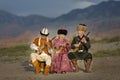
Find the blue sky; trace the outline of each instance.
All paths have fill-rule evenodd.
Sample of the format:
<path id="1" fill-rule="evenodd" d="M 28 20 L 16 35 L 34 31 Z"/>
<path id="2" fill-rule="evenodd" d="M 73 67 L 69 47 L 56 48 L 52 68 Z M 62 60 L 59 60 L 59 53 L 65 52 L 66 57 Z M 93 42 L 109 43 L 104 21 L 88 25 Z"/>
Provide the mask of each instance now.
<path id="1" fill-rule="evenodd" d="M 95 5 L 103 1 L 108 1 L 106 0 L 0 0 L 0 10 L 5 10 L 10 12 L 14 14 L 20 15 L 21 16 L 25 16 L 33 14 L 37 14 L 42 15 L 48 17 L 56 17 L 62 15 L 60 14 L 64 14 L 67 13 L 73 9 L 80 8 L 82 9 L 87 7 L 91 5 Z"/>

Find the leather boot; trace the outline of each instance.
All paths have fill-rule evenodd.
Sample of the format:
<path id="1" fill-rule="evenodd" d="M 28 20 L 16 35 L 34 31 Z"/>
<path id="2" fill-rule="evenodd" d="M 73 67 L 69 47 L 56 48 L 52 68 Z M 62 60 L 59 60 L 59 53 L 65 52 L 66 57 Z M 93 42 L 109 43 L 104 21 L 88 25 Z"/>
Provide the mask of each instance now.
<path id="1" fill-rule="evenodd" d="M 50 66 L 48 65 L 46 65 L 45 68 L 44 75 L 47 76 L 50 70 Z"/>
<path id="2" fill-rule="evenodd" d="M 38 74 L 39 74 L 39 73 L 41 69 L 39 65 L 39 63 L 36 59 L 36 61 L 32 63 L 35 68 L 35 73 Z"/>
<path id="3" fill-rule="evenodd" d="M 88 59 L 85 63 L 85 72 L 90 72 L 90 68 L 92 60 L 90 59 Z"/>
<path id="4" fill-rule="evenodd" d="M 71 60 L 75 69 L 75 70 L 73 71 L 78 72 L 79 69 L 78 68 L 77 60 L 75 59 L 73 59 Z"/>
<path id="5" fill-rule="evenodd" d="M 32 67 L 33 67 L 32 61 L 30 59 L 29 66 Z"/>

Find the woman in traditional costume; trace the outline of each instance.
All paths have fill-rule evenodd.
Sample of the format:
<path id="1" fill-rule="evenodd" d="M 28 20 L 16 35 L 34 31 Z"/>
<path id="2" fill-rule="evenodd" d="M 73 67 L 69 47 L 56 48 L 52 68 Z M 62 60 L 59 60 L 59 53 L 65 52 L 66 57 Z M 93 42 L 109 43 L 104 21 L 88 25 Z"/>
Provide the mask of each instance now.
<path id="1" fill-rule="evenodd" d="M 72 72 L 73 71 L 72 67 L 71 62 L 68 57 L 67 54 L 68 56 L 68 51 L 69 51 L 71 47 L 69 41 L 65 38 L 67 34 L 67 30 L 63 28 L 62 28 L 60 29 L 59 29 L 57 33 L 58 33 L 58 37 L 53 40 L 53 45 L 55 50 L 55 54 L 53 56 L 52 61 L 51 72 L 54 73 L 54 72 L 57 73 L 61 73 Z"/>

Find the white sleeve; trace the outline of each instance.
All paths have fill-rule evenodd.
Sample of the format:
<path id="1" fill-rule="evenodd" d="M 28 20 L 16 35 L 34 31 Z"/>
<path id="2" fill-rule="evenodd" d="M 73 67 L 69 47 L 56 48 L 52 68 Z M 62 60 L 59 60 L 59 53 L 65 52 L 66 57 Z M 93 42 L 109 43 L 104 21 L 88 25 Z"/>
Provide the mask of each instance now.
<path id="1" fill-rule="evenodd" d="M 51 55 L 53 57 L 55 52 L 54 51 L 53 49 L 49 49 L 48 51 Z"/>
<path id="2" fill-rule="evenodd" d="M 38 50 L 39 47 L 33 43 L 30 45 L 30 48 L 33 50 Z"/>
<path id="3" fill-rule="evenodd" d="M 48 52 L 52 54 L 54 53 L 53 49 L 49 49 Z"/>

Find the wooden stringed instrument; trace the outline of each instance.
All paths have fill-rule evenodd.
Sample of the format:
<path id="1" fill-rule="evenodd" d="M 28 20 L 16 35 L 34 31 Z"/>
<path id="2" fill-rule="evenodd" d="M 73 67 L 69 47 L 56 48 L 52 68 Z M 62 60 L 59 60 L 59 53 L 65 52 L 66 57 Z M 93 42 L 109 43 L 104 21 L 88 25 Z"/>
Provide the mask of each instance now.
<path id="1" fill-rule="evenodd" d="M 43 50 L 45 47 L 46 46 L 47 46 L 47 43 L 46 43 L 40 48 L 39 46 L 39 50 L 36 52 L 40 55 Z M 55 35 L 53 38 L 48 41 L 49 44 L 53 39 L 57 38 L 56 37 Z M 49 47 L 47 47 L 47 48 L 48 48 Z"/>
<path id="2" fill-rule="evenodd" d="M 85 36 L 83 35 L 79 43 L 77 44 L 80 44 L 78 48 L 77 46 L 74 50 L 74 52 L 78 52 L 79 51 L 79 47 L 83 44 L 81 44 L 83 38 L 88 36 L 90 33 L 89 31 Z"/>

